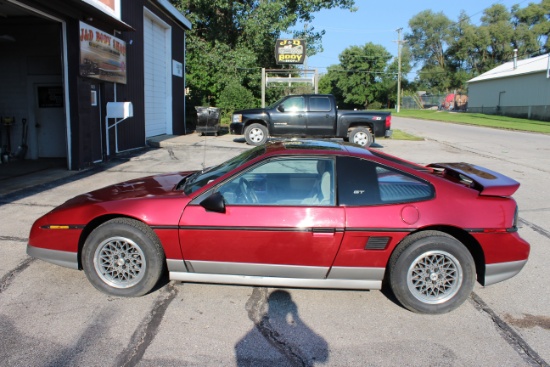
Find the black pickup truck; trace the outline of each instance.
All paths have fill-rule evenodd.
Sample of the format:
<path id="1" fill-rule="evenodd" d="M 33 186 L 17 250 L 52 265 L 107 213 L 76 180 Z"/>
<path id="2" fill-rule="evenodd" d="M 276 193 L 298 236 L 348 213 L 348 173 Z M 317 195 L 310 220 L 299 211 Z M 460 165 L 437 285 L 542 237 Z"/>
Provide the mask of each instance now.
<path id="1" fill-rule="evenodd" d="M 233 115 L 230 130 L 232 134 L 244 134 L 248 145 L 262 145 L 270 136 L 333 138 L 337 137 L 364 146 L 370 146 L 374 141 L 375 137 L 391 137 L 391 112 L 338 110 L 335 104 L 334 96 L 328 95 L 310 94 L 312 95 L 296 95 L 286 96 L 267 108 L 235 111 Z"/>

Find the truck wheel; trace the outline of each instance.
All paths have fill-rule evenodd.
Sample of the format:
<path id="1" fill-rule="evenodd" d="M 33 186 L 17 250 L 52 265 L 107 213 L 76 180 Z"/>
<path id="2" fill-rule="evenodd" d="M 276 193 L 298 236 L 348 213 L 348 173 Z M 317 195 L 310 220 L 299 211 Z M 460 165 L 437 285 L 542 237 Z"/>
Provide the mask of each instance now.
<path id="1" fill-rule="evenodd" d="M 351 130 L 348 135 L 350 142 L 360 145 L 364 147 L 370 147 L 374 142 L 374 137 L 370 128 L 359 127 Z"/>
<path id="2" fill-rule="evenodd" d="M 246 127 L 244 135 L 245 135 L 245 139 L 248 144 L 256 146 L 264 144 L 267 140 L 268 134 L 267 128 L 260 124 L 256 123 L 250 125 Z"/>

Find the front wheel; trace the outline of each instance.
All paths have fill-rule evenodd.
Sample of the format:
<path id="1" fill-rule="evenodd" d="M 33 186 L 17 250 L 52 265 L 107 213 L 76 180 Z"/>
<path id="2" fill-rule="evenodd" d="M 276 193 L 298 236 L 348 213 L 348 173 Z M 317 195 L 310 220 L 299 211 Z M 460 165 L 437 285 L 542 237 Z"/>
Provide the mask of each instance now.
<path id="1" fill-rule="evenodd" d="M 263 144 L 267 141 L 268 135 L 268 131 L 266 127 L 258 123 L 254 123 L 246 127 L 244 134 L 246 142 L 250 145 L 258 146 Z"/>
<path id="2" fill-rule="evenodd" d="M 370 128 L 358 127 L 353 129 L 349 132 L 348 137 L 350 142 L 360 145 L 364 147 L 370 147 L 374 142 L 374 137 Z"/>
<path id="3" fill-rule="evenodd" d="M 86 240 L 82 252 L 82 266 L 87 277 L 94 287 L 103 292 L 115 296 L 132 297 L 141 296 L 151 291 L 161 278 L 164 269 L 165 257 L 161 244 L 155 234 L 148 226 L 141 222 L 126 218 L 117 218 L 104 223 L 93 230 Z"/>
<path id="4" fill-rule="evenodd" d="M 449 312 L 458 307 L 468 298 L 474 287 L 476 273 L 474 260 L 467 248 L 454 237 L 438 231 L 427 231 L 411 235 L 402 242 L 391 256 L 389 264 L 389 282 L 394 295 L 404 307 L 414 312 L 430 314 L 440 314 Z"/>

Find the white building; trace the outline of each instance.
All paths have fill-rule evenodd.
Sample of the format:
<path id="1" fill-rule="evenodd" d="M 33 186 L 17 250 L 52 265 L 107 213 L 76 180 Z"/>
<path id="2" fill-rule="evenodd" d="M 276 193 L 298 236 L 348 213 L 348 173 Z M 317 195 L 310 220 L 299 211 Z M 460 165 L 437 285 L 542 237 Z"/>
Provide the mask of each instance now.
<path id="1" fill-rule="evenodd" d="M 468 81 L 468 111 L 476 113 L 495 114 L 538 120 L 550 121 L 550 54 L 537 57 L 509 62 L 495 68 Z"/>

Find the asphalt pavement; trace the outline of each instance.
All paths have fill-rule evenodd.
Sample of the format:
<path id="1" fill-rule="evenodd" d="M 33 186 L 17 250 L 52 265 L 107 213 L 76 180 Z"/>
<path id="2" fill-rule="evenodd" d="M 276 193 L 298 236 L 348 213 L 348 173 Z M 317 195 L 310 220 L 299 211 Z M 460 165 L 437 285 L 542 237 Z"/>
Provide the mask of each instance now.
<path id="1" fill-rule="evenodd" d="M 520 235 L 532 244 L 532 252 L 528 264 L 517 277 L 485 288 L 477 285 L 468 302 L 449 314 L 434 316 L 414 314 L 404 309 L 385 292 L 289 289 L 169 282 L 145 297 L 127 299 L 104 295 L 91 286 L 83 273 L 29 258 L 25 252 L 29 229 L 35 219 L 75 195 L 121 181 L 152 174 L 201 168 L 219 163 L 249 148 L 241 136 L 200 136 L 196 134 L 176 137 L 159 137 L 151 141 L 151 148 L 129 152 L 88 170 L 68 173 L 0 195 L 0 366 L 375 366 L 547 366 L 550 359 L 550 298 L 547 260 L 550 256 L 550 191 L 547 184 L 550 171 L 550 136 L 520 133 L 393 117 L 393 127 L 424 137 L 424 141 L 378 140 L 375 148 L 420 163 L 466 161 L 488 167 L 517 179 L 522 185 L 515 197 L 520 207 Z"/>

